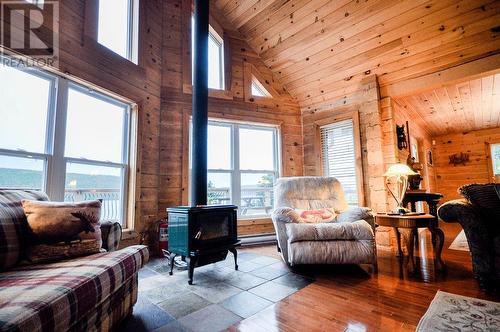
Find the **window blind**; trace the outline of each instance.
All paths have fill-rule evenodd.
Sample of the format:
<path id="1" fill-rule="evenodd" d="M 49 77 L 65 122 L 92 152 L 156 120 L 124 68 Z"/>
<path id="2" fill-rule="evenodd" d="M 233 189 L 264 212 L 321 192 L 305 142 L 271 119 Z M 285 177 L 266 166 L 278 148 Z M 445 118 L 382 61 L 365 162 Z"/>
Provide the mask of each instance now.
<path id="1" fill-rule="evenodd" d="M 356 174 L 355 149 L 353 120 L 348 119 L 320 127 L 320 133 L 323 167 L 323 175 L 334 177 L 339 180 L 343 187 L 346 199 L 349 205 L 358 205 L 357 181 Z"/>

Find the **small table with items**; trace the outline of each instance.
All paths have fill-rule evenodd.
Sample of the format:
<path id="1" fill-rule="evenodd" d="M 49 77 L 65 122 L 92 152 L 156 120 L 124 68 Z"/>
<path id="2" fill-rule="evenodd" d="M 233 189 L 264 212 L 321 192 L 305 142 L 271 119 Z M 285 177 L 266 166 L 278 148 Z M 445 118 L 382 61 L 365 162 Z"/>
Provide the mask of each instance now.
<path id="1" fill-rule="evenodd" d="M 415 234 L 419 228 L 428 228 L 436 242 L 434 247 L 435 257 L 435 265 L 437 270 L 443 270 L 445 265 L 441 258 L 441 256 L 444 240 L 444 233 L 437 225 L 435 216 L 430 214 L 418 214 L 396 215 L 378 213 L 376 216 L 376 224 L 380 226 L 393 227 L 395 231 L 396 235 L 399 256 L 403 259 L 403 253 L 401 247 L 401 235 L 404 238 L 406 245 L 408 255 L 407 260 L 408 269 L 412 274 L 415 270 L 414 249 Z"/>

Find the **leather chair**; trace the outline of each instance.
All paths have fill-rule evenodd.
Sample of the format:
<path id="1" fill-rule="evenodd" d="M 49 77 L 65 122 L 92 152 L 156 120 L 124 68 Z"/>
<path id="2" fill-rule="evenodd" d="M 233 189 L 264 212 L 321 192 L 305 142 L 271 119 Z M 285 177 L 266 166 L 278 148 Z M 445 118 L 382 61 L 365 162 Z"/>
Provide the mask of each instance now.
<path id="1" fill-rule="evenodd" d="M 274 190 L 275 200 L 275 209 L 272 214 L 272 218 L 278 242 L 278 248 L 284 261 L 291 266 L 298 264 L 372 264 L 376 272 L 377 266 L 374 217 L 369 208 L 357 207 L 349 207 L 344 197 L 344 193 L 340 183 L 337 179 L 330 177 L 284 177 L 277 180 Z M 300 216 L 295 209 L 312 210 L 310 209 L 333 208 L 337 214 L 333 222 L 323 223 L 300 223 Z"/>

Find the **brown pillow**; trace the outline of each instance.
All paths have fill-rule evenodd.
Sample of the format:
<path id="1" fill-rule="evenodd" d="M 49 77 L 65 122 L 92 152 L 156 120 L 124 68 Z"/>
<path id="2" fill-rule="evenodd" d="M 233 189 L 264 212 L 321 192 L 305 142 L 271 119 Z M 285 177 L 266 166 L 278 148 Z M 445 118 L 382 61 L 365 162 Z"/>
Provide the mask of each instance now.
<path id="1" fill-rule="evenodd" d="M 100 252 L 102 244 L 100 222 L 101 202 L 97 200 L 74 203 L 58 202 L 44 202 L 29 200 L 22 201 L 24 211 L 27 217 L 29 227 L 32 234 L 33 242 L 28 251 L 28 257 L 31 262 L 40 262 L 92 254 Z"/>

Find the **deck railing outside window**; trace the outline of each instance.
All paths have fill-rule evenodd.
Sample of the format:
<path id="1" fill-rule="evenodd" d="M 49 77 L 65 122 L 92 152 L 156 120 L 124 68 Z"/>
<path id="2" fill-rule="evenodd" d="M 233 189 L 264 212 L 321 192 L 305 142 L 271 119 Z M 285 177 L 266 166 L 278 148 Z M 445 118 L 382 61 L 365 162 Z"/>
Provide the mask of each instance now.
<path id="1" fill-rule="evenodd" d="M 254 187 L 246 187 L 242 188 L 241 204 L 239 208 L 242 216 L 259 214 L 268 214 L 271 212 L 273 205 L 273 187 L 260 187 L 256 186 Z M 225 187 L 226 188 L 208 188 L 208 205 L 230 204 L 231 197 L 229 188 Z"/>
<path id="2" fill-rule="evenodd" d="M 110 221 L 119 221 L 121 212 L 120 195 L 120 189 L 65 189 L 64 201 L 69 202 L 77 202 L 87 200 L 91 200 L 102 199 L 101 220 Z"/>

